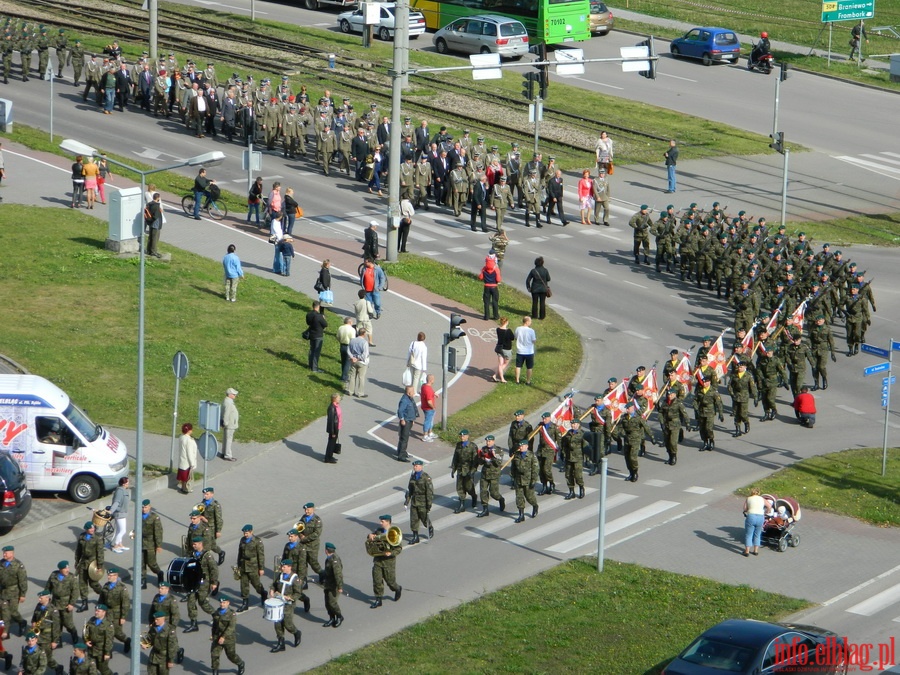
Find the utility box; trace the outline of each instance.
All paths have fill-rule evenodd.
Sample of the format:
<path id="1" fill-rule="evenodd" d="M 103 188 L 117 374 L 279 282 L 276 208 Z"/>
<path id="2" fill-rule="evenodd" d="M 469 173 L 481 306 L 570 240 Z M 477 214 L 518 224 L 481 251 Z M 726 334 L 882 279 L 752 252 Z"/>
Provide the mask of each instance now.
<path id="1" fill-rule="evenodd" d="M 110 190 L 109 199 L 109 222 L 108 237 L 106 241 L 106 249 L 121 253 L 139 253 L 143 226 L 143 212 L 144 200 L 140 187 L 134 187 L 117 190 Z"/>
<path id="2" fill-rule="evenodd" d="M 890 70 L 889 68 L 890 80 L 892 82 L 900 82 L 900 54 L 892 54 L 890 57 Z"/>
<path id="3" fill-rule="evenodd" d="M 7 133 L 13 133 L 13 102 L 10 100 L 0 98 L 0 131 Z"/>

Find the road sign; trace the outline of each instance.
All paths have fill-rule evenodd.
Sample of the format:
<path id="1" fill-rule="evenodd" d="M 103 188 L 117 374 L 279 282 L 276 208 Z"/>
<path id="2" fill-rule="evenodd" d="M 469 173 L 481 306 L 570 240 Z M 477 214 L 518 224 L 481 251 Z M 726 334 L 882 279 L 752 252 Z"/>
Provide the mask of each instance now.
<path id="1" fill-rule="evenodd" d="M 896 376 L 892 376 L 888 377 L 884 377 L 882 381 L 884 386 L 891 384 L 895 384 L 896 382 Z"/>
<path id="2" fill-rule="evenodd" d="M 556 75 L 566 77 L 581 75 L 585 73 L 584 63 L 571 63 L 574 61 L 582 61 L 584 57 L 583 49 L 558 49 L 553 52 L 557 62 Z"/>
<path id="3" fill-rule="evenodd" d="M 189 362 L 187 356 L 182 351 L 178 351 L 174 356 L 172 366 L 175 377 L 180 380 L 185 378 L 187 376 L 189 368 Z"/>
<path id="4" fill-rule="evenodd" d="M 894 351 L 900 351 L 900 342 L 892 340 L 891 345 L 891 349 Z"/>
<path id="5" fill-rule="evenodd" d="M 822 4 L 822 22 L 847 21 L 874 18 L 874 0 L 825 0 Z"/>
<path id="6" fill-rule="evenodd" d="M 869 376 L 869 375 L 889 370 L 891 365 L 888 361 L 883 363 L 868 367 L 864 369 L 864 376 Z"/>
<path id="7" fill-rule="evenodd" d="M 883 358 L 889 358 L 890 354 L 889 350 L 884 349 L 865 343 L 863 343 L 860 348 L 863 352 L 879 356 Z"/>
<path id="8" fill-rule="evenodd" d="M 205 460 L 209 461 L 215 458 L 218 452 L 218 440 L 211 432 L 204 432 L 197 441 L 197 445 L 200 456 Z"/>

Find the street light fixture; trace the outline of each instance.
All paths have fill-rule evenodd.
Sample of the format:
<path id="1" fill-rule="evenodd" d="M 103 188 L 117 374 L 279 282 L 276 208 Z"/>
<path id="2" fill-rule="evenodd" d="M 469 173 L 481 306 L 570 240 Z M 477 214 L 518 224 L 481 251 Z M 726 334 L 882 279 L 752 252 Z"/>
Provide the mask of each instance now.
<path id="1" fill-rule="evenodd" d="M 140 577 L 142 562 L 142 530 L 143 520 L 141 516 L 143 460 L 144 366 L 145 285 L 145 253 L 144 228 L 142 222 L 139 237 L 139 300 L 137 385 L 136 402 L 137 412 L 135 454 L 136 462 L 134 492 L 135 511 L 134 520 L 134 530 L 132 588 L 131 642 L 135 647 L 131 654 L 131 675 L 138 675 L 140 670 L 140 650 L 137 646 L 140 638 L 141 614 Z M 168 166 L 149 170 L 142 170 L 120 161 L 108 158 L 108 162 L 132 171 L 140 175 L 141 199 L 146 194 L 146 176 L 187 166 L 209 166 L 221 163 L 225 158 L 225 153 L 217 150 L 196 156 Z M 64 139 L 60 145 L 61 150 L 77 155 L 95 156 L 99 153 L 93 148 L 75 139 Z"/>

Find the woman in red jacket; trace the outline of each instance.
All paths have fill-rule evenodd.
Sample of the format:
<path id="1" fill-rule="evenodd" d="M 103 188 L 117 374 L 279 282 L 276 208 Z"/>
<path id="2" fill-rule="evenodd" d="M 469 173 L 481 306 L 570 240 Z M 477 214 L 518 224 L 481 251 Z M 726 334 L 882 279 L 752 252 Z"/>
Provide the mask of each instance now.
<path id="1" fill-rule="evenodd" d="M 488 321 L 489 315 L 489 307 L 492 311 L 491 318 L 495 321 L 499 321 L 499 292 L 498 287 L 501 282 L 501 273 L 494 256 L 488 256 L 478 278 L 483 281 L 484 285 L 483 296 L 483 304 L 484 310 L 483 319 Z"/>

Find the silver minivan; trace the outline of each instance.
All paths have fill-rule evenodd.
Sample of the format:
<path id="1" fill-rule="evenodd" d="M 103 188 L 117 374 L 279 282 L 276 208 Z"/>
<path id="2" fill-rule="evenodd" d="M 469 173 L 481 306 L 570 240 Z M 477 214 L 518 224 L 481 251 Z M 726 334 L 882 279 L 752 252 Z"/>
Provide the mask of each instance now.
<path id="1" fill-rule="evenodd" d="M 470 54 L 477 53 L 497 53 L 504 57 L 517 60 L 529 52 L 529 40 L 526 29 L 520 21 L 497 15 L 479 15 L 458 19 L 437 31 L 433 37 L 433 42 L 438 53 L 459 52 Z"/>

